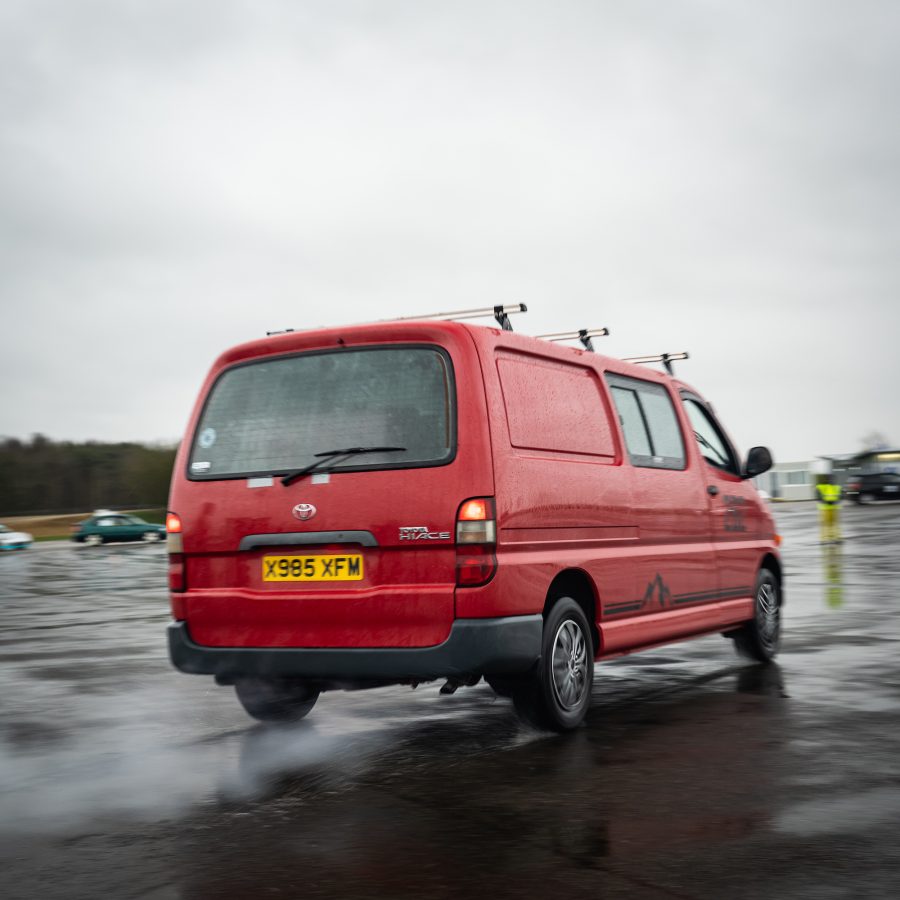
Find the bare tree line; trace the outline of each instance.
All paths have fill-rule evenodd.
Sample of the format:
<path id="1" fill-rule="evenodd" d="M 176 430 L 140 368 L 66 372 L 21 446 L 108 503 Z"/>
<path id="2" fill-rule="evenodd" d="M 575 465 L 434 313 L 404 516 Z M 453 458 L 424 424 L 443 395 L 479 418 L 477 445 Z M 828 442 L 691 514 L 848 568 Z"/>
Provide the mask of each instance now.
<path id="1" fill-rule="evenodd" d="M 136 443 L 56 442 L 42 435 L 34 435 L 28 442 L 8 437 L 0 442 L 0 515 L 82 512 L 101 507 L 133 508 L 165 507 L 176 448 L 172 446 L 150 446 Z"/>

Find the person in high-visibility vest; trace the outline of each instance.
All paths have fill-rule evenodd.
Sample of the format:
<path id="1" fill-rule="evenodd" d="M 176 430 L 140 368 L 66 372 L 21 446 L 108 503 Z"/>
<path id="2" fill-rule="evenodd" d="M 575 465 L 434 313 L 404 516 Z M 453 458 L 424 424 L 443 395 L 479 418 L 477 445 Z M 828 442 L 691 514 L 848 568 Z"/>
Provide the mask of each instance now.
<path id="1" fill-rule="evenodd" d="M 825 543 L 840 542 L 839 508 L 841 500 L 841 486 L 828 481 L 816 485 L 819 496 L 820 525 L 821 541 Z"/>

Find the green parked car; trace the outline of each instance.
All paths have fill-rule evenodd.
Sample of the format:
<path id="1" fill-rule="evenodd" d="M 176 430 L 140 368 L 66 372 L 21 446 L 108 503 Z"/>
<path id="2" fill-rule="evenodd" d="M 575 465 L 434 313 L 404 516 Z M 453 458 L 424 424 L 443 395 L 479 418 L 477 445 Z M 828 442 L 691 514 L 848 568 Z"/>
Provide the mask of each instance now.
<path id="1" fill-rule="evenodd" d="M 166 535 L 165 526 L 149 523 L 136 516 L 104 510 L 98 510 L 89 518 L 73 526 L 72 540 L 89 545 L 97 545 L 110 542 L 141 541 L 152 543 L 162 541 Z"/>

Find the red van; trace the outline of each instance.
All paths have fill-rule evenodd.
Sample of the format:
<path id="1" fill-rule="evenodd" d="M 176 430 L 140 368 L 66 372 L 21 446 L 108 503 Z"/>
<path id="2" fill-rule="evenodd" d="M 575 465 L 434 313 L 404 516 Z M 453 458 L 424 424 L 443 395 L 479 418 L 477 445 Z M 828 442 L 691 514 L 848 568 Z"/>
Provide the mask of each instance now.
<path id="1" fill-rule="evenodd" d="M 743 465 L 706 400 L 686 383 L 643 366 L 496 328 L 451 321 L 419 320 L 278 334 L 233 348 L 218 358 L 206 379 L 176 461 L 167 526 L 173 622 L 168 629 L 171 660 L 183 672 L 214 675 L 219 684 L 232 685 L 248 714 L 263 721 L 305 716 L 323 690 L 447 679 L 446 691 L 484 679 L 531 721 L 559 730 L 577 727 L 589 706 L 595 660 L 721 631 L 750 657 L 768 661 L 779 649 L 782 573 L 773 520 L 749 479 L 772 465 L 768 450 L 754 447 Z"/>

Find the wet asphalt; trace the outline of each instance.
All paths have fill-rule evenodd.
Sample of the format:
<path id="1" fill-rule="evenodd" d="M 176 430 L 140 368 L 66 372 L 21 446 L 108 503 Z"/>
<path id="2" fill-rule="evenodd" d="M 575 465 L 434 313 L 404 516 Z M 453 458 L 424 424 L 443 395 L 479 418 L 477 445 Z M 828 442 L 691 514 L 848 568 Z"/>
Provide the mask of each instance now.
<path id="1" fill-rule="evenodd" d="M 142 544 L 85 549 L 63 542 L 0 557 L 0 894 L 6 898 L 239 898 L 243 897 L 884 898 L 900 894 L 900 504 L 843 508 L 844 544 L 820 547 L 812 504 L 776 506 L 786 567 L 785 643 L 777 665 L 763 667 L 742 662 L 724 637 L 708 637 L 601 664 L 596 671 L 593 706 L 584 727 L 561 737 L 531 730 L 484 684 L 442 697 L 438 685 L 323 695 L 308 720 L 292 727 L 262 727 L 245 717 L 230 689 L 170 670 L 164 645 L 168 610 L 164 548 Z"/>

